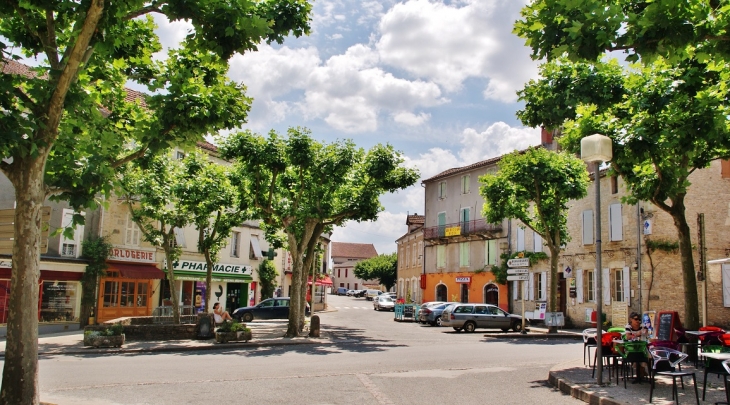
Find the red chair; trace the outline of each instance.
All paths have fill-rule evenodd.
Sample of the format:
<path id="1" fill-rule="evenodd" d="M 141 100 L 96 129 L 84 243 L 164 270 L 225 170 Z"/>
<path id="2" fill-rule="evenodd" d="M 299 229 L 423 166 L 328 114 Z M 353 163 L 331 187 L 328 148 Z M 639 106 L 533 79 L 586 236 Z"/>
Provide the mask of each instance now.
<path id="1" fill-rule="evenodd" d="M 601 337 L 602 357 L 605 364 L 609 371 L 609 376 L 611 376 L 612 371 L 611 367 L 616 370 L 617 380 L 618 383 L 618 360 L 622 357 L 616 352 L 613 341 L 621 339 L 621 333 L 615 332 L 604 332 Z M 592 379 L 595 373 L 597 353 L 594 353 L 594 359 Z"/>
<path id="2" fill-rule="evenodd" d="M 726 333 L 724 329 L 714 326 L 706 326 L 698 328 L 700 332 L 709 332 L 704 334 L 699 335 L 700 346 L 703 347 L 707 345 L 723 345 L 722 341 L 720 337 Z"/>
<path id="3" fill-rule="evenodd" d="M 730 334 L 726 333 L 719 336 L 719 340 L 721 341 L 722 345 L 726 347 L 730 347 Z"/>

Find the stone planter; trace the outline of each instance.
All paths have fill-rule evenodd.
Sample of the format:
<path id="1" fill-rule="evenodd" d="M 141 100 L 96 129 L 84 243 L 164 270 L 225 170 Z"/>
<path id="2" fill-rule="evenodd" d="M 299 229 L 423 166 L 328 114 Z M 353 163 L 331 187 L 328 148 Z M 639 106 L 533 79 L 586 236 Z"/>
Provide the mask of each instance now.
<path id="1" fill-rule="evenodd" d="M 106 336 L 91 334 L 84 334 L 84 346 L 89 346 L 97 348 L 100 347 L 121 347 L 125 342 L 125 336 L 124 334 L 113 336 Z"/>
<path id="2" fill-rule="evenodd" d="M 224 343 L 236 341 L 242 341 L 247 342 L 252 339 L 252 334 L 250 330 L 248 331 L 226 332 L 215 332 L 215 339 L 216 343 Z"/>

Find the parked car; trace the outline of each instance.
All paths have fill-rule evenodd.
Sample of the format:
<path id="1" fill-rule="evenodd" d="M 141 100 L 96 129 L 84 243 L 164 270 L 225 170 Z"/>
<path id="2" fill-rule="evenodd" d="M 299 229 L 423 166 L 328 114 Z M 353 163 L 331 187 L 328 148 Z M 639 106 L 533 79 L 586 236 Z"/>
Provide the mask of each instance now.
<path id="1" fill-rule="evenodd" d="M 391 297 L 387 295 L 380 295 L 373 300 L 373 308 L 378 311 L 385 310 L 389 310 L 394 311 L 395 303 Z"/>
<path id="2" fill-rule="evenodd" d="M 432 302 L 426 302 L 422 303 L 419 309 L 419 314 L 423 311 L 423 310 L 432 306 L 435 306 L 440 305 L 445 303 L 447 302 L 439 301 L 434 301 Z M 419 319 L 417 321 L 420 323 L 426 323 L 420 319 L 420 315 L 419 315 Z"/>
<path id="3" fill-rule="evenodd" d="M 397 298 L 397 293 L 393 292 L 387 292 L 383 294 L 391 297 L 391 299 L 395 301 Z"/>
<path id="4" fill-rule="evenodd" d="M 350 296 L 354 296 L 355 292 L 355 290 L 347 290 L 346 295 L 352 297 Z"/>
<path id="5" fill-rule="evenodd" d="M 376 297 L 380 296 L 383 292 L 379 290 L 372 289 L 368 289 L 365 296 L 367 300 L 372 300 Z"/>
<path id="6" fill-rule="evenodd" d="M 342 295 L 346 295 L 347 291 L 347 288 L 343 287 L 339 287 L 336 292 L 338 296 Z"/>
<path id="7" fill-rule="evenodd" d="M 362 289 L 360 290 L 355 290 L 354 297 L 365 297 L 366 293 L 366 290 Z"/>
<path id="8" fill-rule="evenodd" d="M 493 305 L 487 304 L 476 304 L 461 303 L 453 305 L 447 306 L 443 311 L 441 315 L 441 326 L 451 327 L 457 331 L 473 332 L 478 328 L 489 328 L 500 329 L 504 331 L 511 329 L 516 332 L 521 331 L 521 316 L 509 313 Z"/>
<path id="9" fill-rule="evenodd" d="M 261 301 L 258 305 L 239 308 L 233 311 L 231 315 L 232 317 L 240 322 L 249 322 L 255 319 L 289 319 L 289 312 L 290 298 L 286 297 L 284 298 L 271 298 Z M 305 314 L 309 314 L 308 310 Z"/>
<path id="10" fill-rule="evenodd" d="M 442 326 L 442 322 L 441 317 L 442 313 L 448 306 L 458 304 L 456 303 L 444 303 L 436 305 L 422 307 L 419 312 L 419 323 L 427 323 L 433 326 Z"/>

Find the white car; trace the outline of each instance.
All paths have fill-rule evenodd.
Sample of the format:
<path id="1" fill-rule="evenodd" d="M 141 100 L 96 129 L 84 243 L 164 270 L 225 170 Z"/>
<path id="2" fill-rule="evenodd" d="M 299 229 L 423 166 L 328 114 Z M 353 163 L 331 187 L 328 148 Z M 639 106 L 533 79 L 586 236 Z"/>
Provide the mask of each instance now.
<path id="1" fill-rule="evenodd" d="M 382 295 L 373 299 L 373 304 L 374 310 L 380 311 L 381 310 L 389 310 L 394 311 L 395 303 L 391 297 L 386 295 Z"/>
<path id="2" fill-rule="evenodd" d="M 350 296 L 354 296 L 355 292 L 355 290 L 347 290 L 346 295 L 347 296 L 352 297 Z"/>

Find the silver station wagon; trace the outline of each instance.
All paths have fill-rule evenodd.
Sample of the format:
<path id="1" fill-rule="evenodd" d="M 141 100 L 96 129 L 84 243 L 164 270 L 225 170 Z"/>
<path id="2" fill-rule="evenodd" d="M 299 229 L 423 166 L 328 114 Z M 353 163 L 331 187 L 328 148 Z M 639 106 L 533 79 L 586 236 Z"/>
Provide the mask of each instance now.
<path id="1" fill-rule="evenodd" d="M 521 316 L 508 313 L 496 306 L 489 304 L 473 304 L 464 303 L 448 306 L 441 315 L 441 326 L 450 327 L 457 331 L 474 332 L 476 328 L 500 329 L 506 332 L 511 329 L 516 332 L 521 331 Z"/>

